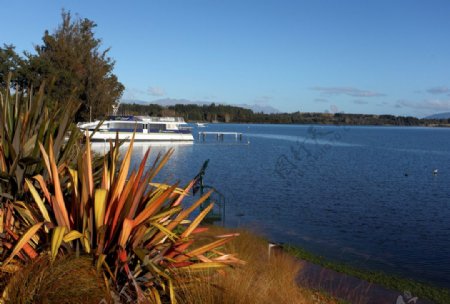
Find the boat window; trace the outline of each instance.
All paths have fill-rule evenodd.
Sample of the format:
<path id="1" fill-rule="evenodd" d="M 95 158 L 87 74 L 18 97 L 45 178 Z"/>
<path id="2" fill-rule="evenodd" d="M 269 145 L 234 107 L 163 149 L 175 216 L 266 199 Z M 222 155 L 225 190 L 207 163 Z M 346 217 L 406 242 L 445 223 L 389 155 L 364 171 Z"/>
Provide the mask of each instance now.
<path id="1" fill-rule="evenodd" d="M 163 124 L 150 124 L 150 129 L 152 132 L 156 132 L 165 130 L 165 125 Z"/>
<path id="2" fill-rule="evenodd" d="M 135 122 L 111 122 L 108 129 L 111 131 L 125 131 L 130 132 L 134 131 L 135 127 L 138 130 L 142 130 L 143 126 L 143 124 L 142 123 L 138 124 Z"/>

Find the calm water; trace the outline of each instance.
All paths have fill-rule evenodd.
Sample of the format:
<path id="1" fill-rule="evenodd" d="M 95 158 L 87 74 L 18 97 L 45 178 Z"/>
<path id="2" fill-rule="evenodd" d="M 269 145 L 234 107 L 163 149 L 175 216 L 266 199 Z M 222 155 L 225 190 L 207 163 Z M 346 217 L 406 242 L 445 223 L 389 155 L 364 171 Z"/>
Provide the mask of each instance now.
<path id="1" fill-rule="evenodd" d="M 198 131 L 236 131 L 245 133 L 242 143 L 230 138 L 219 143 L 214 137 L 189 145 L 162 145 L 153 147 L 153 151 L 165 151 L 170 147 L 175 147 L 175 154 L 160 179 L 186 182 L 196 175 L 204 160 L 210 159 L 204 183 L 216 187 L 226 197 L 225 225 L 250 227 L 274 241 L 292 243 L 333 260 L 346 262 L 355 266 L 384 271 L 432 283 L 450 288 L 450 129 L 383 127 L 346 127 L 324 126 L 212 124 L 200 129 L 194 129 L 195 137 Z M 134 160 L 138 162 L 148 146 L 142 145 L 135 148 Z M 433 174 L 434 169 L 438 169 L 438 174 Z"/>

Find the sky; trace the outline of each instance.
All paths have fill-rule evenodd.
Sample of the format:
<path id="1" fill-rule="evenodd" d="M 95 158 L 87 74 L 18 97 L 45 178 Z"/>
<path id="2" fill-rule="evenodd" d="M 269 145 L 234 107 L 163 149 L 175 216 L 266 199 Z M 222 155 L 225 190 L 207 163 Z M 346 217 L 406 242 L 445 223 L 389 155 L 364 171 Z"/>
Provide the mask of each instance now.
<path id="1" fill-rule="evenodd" d="M 0 34 L 0 44 L 14 44 L 18 52 L 33 50 L 33 45 L 40 44 L 45 30 L 53 32 L 61 21 L 61 10 L 65 9 L 75 15 L 93 20 L 97 25 L 95 32 L 97 38 L 101 38 L 104 48 L 111 47 L 109 54 L 116 62 L 114 72 L 126 88 L 123 98 L 152 102 L 161 99 L 184 99 L 196 102 L 269 105 L 283 112 L 334 112 L 422 116 L 450 111 L 450 1 L 386 0 L 313 0 L 307 1 L 235 0 L 83 1 L 8 1 L 0 0 L 2 27 Z"/>

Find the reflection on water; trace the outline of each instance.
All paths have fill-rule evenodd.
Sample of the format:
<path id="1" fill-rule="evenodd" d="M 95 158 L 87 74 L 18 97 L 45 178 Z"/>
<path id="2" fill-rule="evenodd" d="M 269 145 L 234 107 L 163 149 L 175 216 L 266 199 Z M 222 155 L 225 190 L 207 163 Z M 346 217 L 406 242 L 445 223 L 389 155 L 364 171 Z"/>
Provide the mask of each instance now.
<path id="1" fill-rule="evenodd" d="M 173 147 L 189 145 L 193 145 L 193 141 L 166 141 L 168 142 L 161 141 L 156 142 L 133 142 L 134 151 L 144 150 L 144 154 L 148 148 L 155 147 Z M 109 151 L 110 143 L 105 141 L 106 142 L 92 142 L 91 145 L 92 151 L 99 153 L 104 153 Z M 129 142 L 124 142 L 121 146 L 120 151 L 125 150 L 129 147 Z"/>
<path id="2" fill-rule="evenodd" d="M 169 149 L 173 149 L 172 158 L 166 166 L 164 172 L 160 176 L 164 177 L 163 182 L 172 183 L 180 181 L 181 177 L 188 178 L 186 181 L 192 179 L 196 174 L 191 174 L 183 173 L 185 168 L 183 162 L 190 153 L 192 153 L 192 149 L 194 144 L 192 141 L 181 141 L 179 142 L 137 142 L 133 143 L 133 151 L 130 169 L 138 168 L 144 156 L 148 149 L 151 151 L 150 156 L 147 162 L 146 168 L 150 167 L 158 154 L 164 155 Z M 91 145 L 92 151 L 102 154 L 106 154 L 109 150 L 109 143 L 93 142 Z M 121 156 L 125 154 L 129 147 L 129 142 L 124 142 L 119 149 Z"/>
<path id="3" fill-rule="evenodd" d="M 175 147 L 175 155 L 157 179 L 185 184 L 195 176 L 206 159 L 211 159 L 204 179 L 206 183 L 217 188 L 226 198 L 226 225 L 251 227 L 275 241 L 292 243 L 332 259 L 371 269 L 382 269 L 389 272 L 450 287 L 450 129 L 414 128 L 354 127 L 279 125 L 209 124 L 208 131 L 244 132 L 244 144 L 239 144 L 229 138 L 222 142 L 213 139 L 188 145 L 160 144 L 151 146 L 153 158 L 159 153 Z M 139 162 L 149 145 L 138 143 L 133 158 L 134 165 Z M 438 168 L 437 176 L 431 173 Z"/>
<path id="4" fill-rule="evenodd" d="M 282 140 L 307 144 L 311 144 L 328 145 L 348 147 L 357 146 L 361 146 L 358 144 L 351 144 L 330 139 L 331 140 L 313 138 L 306 136 L 280 135 L 282 134 L 262 134 L 248 133 L 247 136 L 251 138 L 252 137 L 256 137 L 269 139 Z"/>

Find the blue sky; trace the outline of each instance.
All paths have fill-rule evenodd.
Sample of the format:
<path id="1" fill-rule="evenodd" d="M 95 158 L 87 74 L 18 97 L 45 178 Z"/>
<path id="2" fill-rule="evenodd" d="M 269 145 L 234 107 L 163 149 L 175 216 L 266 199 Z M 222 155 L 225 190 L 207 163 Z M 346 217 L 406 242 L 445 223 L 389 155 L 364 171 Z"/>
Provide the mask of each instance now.
<path id="1" fill-rule="evenodd" d="M 61 8 L 97 22 L 96 35 L 103 40 L 104 47 L 111 47 L 110 56 L 116 60 L 115 73 L 126 88 L 124 98 L 151 101 L 164 98 L 234 104 L 251 104 L 270 105 L 282 111 L 367 113 L 423 116 L 434 113 L 450 111 L 450 1 L 382 1 L 315 0 L 307 1 L 199 1 L 195 0 L 127 1 L 84 1 L 0 1 L 3 13 L 0 43 L 15 44 L 18 51 L 32 50 L 34 44 L 39 44 L 45 30 L 53 31 L 61 21 Z"/>

